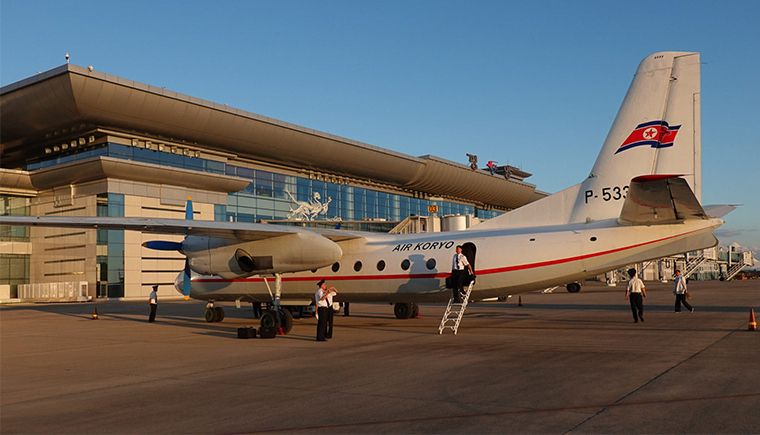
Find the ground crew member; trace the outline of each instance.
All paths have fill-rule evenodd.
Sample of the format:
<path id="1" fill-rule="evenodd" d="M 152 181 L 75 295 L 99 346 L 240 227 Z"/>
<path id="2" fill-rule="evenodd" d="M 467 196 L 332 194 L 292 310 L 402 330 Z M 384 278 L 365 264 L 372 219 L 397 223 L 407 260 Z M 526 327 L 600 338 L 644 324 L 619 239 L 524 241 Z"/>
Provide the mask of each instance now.
<path id="1" fill-rule="evenodd" d="M 695 309 L 688 303 L 686 299 L 687 291 L 687 285 L 686 280 L 681 274 L 680 270 L 675 270 L 676 278 L 674 282 L 674 292 L 672 292 L 676 295 L 675 306 L 675 312 L 680 314 L 681 310 L 681 302 L 691 313 Z"/>
<path id="2" fill-rule="evenodd" d="M 632 268 L 627 271 L 630 277 L 626 288 L 625 299 L 628 300 L 630 296 L 630 302 L 635 324 L 640 320 L 644 323 L 643 314 L 643 297 L 646 297 L 645 287 L 643 282 L 640 278 L 636 277 L 636 269 Z"/>
<path id="3" fill-rule="evenodd" d="M 157 295 L 158 285 L 154 285 L 151 292 L 149 296 L 150 311 L 149 322 L 154 322 L 156 314 L 157 306 Z"/>
<path id="4" fill-rule="evenodd" d="M 453 295 L 455 303 L 462 303 L 462 299 L 464 296 L 464 281 L 466 277 L 465 271 L 465 267 L 469 268 L 470 274 L 475 275 L 470 264 L 465 255 L 462 254 L 462 247 L 460 245 L 456 247 L 456 251 L 452 261 L 452 271 L 451 276 L 453 288 Z"/>
<path id="5" fill-rule="evenodd" d="M 324 278 L 317 283 L 319 288 L 315 294 L 315 301 L 317 309 L 317 314 L 318 320 L 316 338 L 317 341 L 326 341 L 327 325 L 329 313 L 328 312 L 329 305 L 327 299 L 333 289 L 328 290 Z"/>
<path id="6" fill-rule="evenodd" d="M 327 312 L 328 314 L 327 324 L 325 337 L 328 339 L 332 338 L 333 328 L 334 313 L 333 304 L 333 298 L 337 291 L 333 286 L 328 289 L 328 294 L 326 299 L 328 306 Z"/>

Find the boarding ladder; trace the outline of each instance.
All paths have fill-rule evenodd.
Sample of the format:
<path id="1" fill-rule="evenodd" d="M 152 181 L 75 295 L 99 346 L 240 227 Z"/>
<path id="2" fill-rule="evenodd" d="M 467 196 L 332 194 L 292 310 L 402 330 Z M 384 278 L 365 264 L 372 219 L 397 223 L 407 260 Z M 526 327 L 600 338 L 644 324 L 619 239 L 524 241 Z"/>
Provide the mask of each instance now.
<path id="1" fill-rule="evenodd" d="M 708 260 L 701 251 L 699 256 L 693 257 L 687 257 L 682 274 L 685 278 L 690 277 L 697 269 L 700 266 Z"/>
<path id="2" fill-rule="evenodd" d="M 470 297 L 471 292 L 475 282 L 473 279 L 467 288 L 466 293 L 463 297 L 462 303 L 456 303 L 454 298 L 453 291 L 439 327 L 439 334 L 442 334 L 444 329 L 449 328 L 453 331 L 454 335 L 456 335 L 459 326 Z"/>
<path id="3" fill-rule="evenodd" d="M 742 261 L 738 262 L 740 263 L 735 263 L 728 269 L 724 278 L 727 281 L 731 279 L 735 276 L 744 268 L 748 265 Z"/>

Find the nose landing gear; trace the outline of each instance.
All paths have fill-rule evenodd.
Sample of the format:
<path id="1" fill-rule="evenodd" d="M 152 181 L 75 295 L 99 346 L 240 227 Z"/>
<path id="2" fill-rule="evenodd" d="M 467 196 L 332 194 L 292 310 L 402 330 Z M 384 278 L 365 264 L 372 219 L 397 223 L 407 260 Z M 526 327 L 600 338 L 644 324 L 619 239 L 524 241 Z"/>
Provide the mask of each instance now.
<path id="1" fill-rule="evenodd" d="M 204 315 L 206 321 L 210 323 L 215 322 L 220 322 L 224 319 L 225 315 L 224 310 L 220 307 L 214 307 L 213 300 L 207 304 L 206 309 Z"/>

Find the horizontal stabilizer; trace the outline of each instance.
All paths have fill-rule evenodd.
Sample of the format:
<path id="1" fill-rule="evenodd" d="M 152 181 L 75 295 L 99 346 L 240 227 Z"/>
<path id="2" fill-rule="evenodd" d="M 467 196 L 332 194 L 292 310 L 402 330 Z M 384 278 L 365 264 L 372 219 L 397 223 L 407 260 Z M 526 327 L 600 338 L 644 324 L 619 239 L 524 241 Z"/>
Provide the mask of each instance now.
<path id="1" fill-rule="evenodd" d="M 707 219 L 708 217 L 686 181 L 676 175 L 651 175 L 637 177 L 632 180 L 619 219 L 620 224 L 635 225 L 647 225 L 673 223 L 689 219 Z"/>
<path id="2" fill-rule="evenodd" d="M 703 207 L 707 215 L 711 217 L 717 218 L 721 218 L 736 209 L 740 205 L 709 205 Z"/>

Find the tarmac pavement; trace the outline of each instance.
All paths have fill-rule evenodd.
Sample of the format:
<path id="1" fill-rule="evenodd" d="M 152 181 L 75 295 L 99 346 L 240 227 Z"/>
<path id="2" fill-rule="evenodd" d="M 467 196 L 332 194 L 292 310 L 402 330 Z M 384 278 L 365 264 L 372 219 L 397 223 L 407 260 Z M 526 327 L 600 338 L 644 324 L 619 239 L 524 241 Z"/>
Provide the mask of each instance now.
<path id="1" fill-rule="evenodd" d="M 622 283 L 613 288 L 591 284 L 575 295 L 558 288 L 553 294 L 522 294 L 523 307 L 517 307 L 517 296 L 503 302 L 470 304 L 456 337 L 449 330 L 438 336 L 437 329 L 445 306 L 430 304 L 420 305 L 421 319 L 397 320 L 389 304 L 351 304 L 351 317 L 335 316 L 335 337 L 324 343 L 315 341 L 316 319 L 296 320 L 291 334 L 273 339 L 237 340 L 237 327 L 257 325 L 249 305 L 222 304 L 227 316 L 221 324 L 203 321 L 204 302 L 160 301 L 156 323 L 148 323 L 148 303 L 113 301 L 76 304 L 17 304 L 0 306 L 0 433 L 591 433 L 760 433 L 760 332 L 747 332 L 750 308 L 760 308 L 760 281 L 690 282 L 695 312 L 673 313 L 672 284 L 646 283 L 645 323 L 634 323 Z M 100 320 L 89 320 L 97 307 Z"/>

